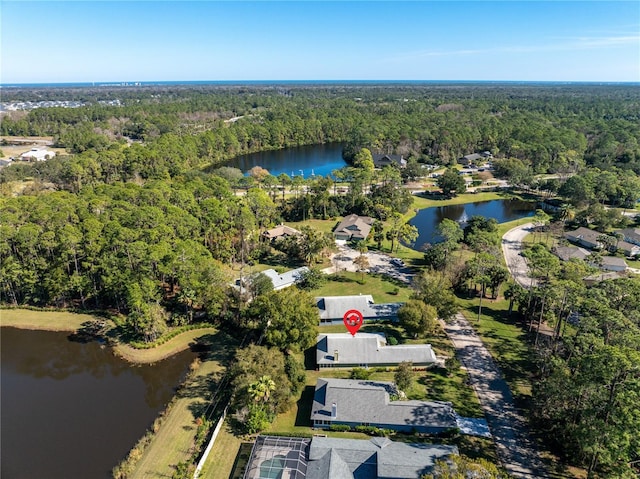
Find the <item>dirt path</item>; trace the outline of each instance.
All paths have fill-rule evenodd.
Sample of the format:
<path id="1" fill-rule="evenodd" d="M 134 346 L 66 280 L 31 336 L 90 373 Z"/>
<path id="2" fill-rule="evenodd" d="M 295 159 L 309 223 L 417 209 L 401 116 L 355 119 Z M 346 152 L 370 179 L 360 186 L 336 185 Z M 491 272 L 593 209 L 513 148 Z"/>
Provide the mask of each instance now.
<path id="1" fill-rule="evenodd" d="M 502 237 L 502 249 L 506 264 L 514 280 L 527 289 L 537 284 L 536 280 L 529 277 L 529 269 L 525 258 L 521 256 L 522 246 L 522 241 L 531 231 L 533 227 L 533 223 L 527 223 L 511 229 Z"/>
<path id="2" fill-rule="evenodd" d="M 540 458 L 536 445 L 530 437 L 525 419 L 517 411 L 509 388 L 493 358 L 464 316 L 458 313 L 454 322 L 444 325 L 444 329 L 456 348 L 457 354 L 469 374 L 471 383 L 477 394 L 496 444 L 499 457 L 507 471 L 514 477 L 531 479 L 549 477 L 545 466 Z"/>

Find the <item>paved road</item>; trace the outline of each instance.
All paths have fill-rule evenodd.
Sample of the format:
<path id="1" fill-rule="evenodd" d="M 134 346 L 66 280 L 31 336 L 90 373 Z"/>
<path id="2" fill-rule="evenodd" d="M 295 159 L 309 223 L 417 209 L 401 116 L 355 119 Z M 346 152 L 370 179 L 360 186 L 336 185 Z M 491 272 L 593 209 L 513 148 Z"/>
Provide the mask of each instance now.
<path id="1" fill-rule="evenodd" d="M 511 392 L 500 371 L 489 352 L 466 319 L 459 313 L 452 323 L 444 324 L 444 329 L 455 346 L 458 357 L 468 372 L 471 382 L 479 399 L 491 432 L 494 437 L 499 457 L 508 473 L 517 478 L 535 479 L 548 477 L 548 472 L 540 457 L 535 442 L 531 439 L 525 419 L 516 410 Z"/>
<path id="2" fill-rule="evenodd" d="M 535 224 L 527 223 L 509 230 L 502 238 L 502 248 L 507 266 L 511 274 L 515 281 L 525 288 L 529 288 L 537 285 L 537 281 L 529 277 L 529 268 L 525 259 L 521 254 L 522 250 L 522 241 L 526 235 L 530 233 Z"/>

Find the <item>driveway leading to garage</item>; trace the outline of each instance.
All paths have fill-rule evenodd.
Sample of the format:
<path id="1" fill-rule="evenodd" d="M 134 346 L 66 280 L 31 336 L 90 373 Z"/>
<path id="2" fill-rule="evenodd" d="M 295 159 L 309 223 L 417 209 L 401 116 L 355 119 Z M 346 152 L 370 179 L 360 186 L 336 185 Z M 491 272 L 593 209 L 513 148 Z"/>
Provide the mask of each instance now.
<path id="1" fill-rule="evenodd" d="M 511 392 L 498 367 L 479 337 L 464 316 L 457 314 L 454 321 L 443 325 L 446 332 L 456 348 L 457 356 L 468 372 L 470 381 L 476 392 L 497 447 L 498 455 L 506 470 L 514 477 L 531 479 L 548 477 L 548 472 L 541 459 L 535 442 L 531 439 L 526 421 L 516 409 Z"/>

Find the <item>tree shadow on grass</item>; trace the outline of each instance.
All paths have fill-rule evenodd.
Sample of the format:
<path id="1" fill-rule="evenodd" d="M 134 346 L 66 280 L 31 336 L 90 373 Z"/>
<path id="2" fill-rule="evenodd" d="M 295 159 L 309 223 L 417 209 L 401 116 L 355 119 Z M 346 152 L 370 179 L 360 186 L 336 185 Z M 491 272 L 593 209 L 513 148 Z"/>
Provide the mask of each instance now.
<path id="1" fill-rule="evenodd" d="M 295 421 L 295 426 L 307 427 L 311 427 L 311 417 L 312 407 L 315 390 L 315 386 L 306 386 L 303 391 L 300 398 L 296 404 L 297 409 Z"/>

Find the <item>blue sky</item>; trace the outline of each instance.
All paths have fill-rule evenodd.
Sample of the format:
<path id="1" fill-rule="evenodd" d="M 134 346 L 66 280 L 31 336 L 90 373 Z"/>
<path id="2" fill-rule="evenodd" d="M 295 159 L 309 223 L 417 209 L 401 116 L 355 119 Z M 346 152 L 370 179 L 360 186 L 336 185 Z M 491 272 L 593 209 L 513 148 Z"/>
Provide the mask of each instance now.
<path id="1" fill-rule="evenodd" d="M 580 81 L 640 81 L 640 1 L 535 1 L 440 1 L 387 2 L 383 1 L 258 1 L 106 1 L 35 2 L 2 0 L 0 7 L 0 79 L 1 83 L 216 80 L 431 80 Z"/>

